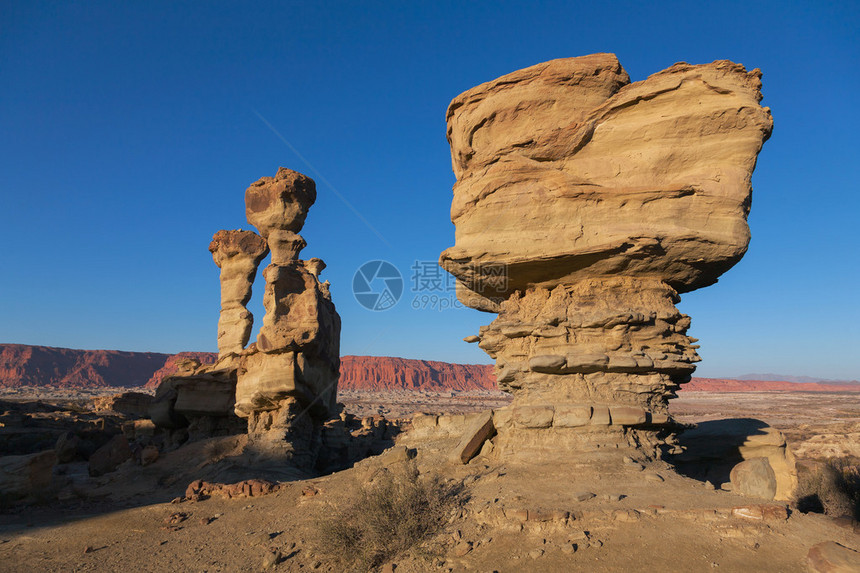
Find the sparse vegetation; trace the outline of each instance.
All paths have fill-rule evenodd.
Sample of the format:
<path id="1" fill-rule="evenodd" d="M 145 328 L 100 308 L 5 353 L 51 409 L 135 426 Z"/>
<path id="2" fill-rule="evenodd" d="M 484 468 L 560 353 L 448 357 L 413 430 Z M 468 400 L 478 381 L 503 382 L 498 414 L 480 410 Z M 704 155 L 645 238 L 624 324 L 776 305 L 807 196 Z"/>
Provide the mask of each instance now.
<path id="1" fill-rule="evenodd" d="M 396 469 L 382 469 L 372 482 L 360 488 L 357 499 L 353 504 L 330 514 L 317 524 L 321 549 L 330 552 L 330 558 L 344 566 L 366 571 L 377 567 L 396 556 L 419 546 L 445 526 L 451 517 L 453 510 L 459 506 L 461 498 L 457 489 L 444 483 L 438 476 L 420 475 L 413 463 Z"/>
<path id="2" fill-rule="evenodd" d="M 829 459 L 825 462 L 815 462 L 798 466 L 798 488 L 795 498 L 797 507 L 800 511 L 820 513 L 836 517 L 847 515 L 860 520 L 860 463 L 856 460 L 846 457 Z"/>

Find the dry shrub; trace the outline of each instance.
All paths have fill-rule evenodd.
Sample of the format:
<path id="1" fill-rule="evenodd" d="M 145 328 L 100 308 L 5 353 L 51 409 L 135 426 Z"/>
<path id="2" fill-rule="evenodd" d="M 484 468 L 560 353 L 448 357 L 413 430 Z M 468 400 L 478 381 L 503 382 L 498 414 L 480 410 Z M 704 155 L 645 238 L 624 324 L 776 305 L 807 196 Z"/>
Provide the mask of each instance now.
<path id="1" fill-rule="evenodd" d="M 333 512 L 318 524 L 320 549 L 328 554 L 332 560 L 346 568 L 367 571 L 377 567 L 396 556 L 420 545 L 439 531 L 449 522 L 455 509 L 461 505 L 460 492 L 452 486 L 447 485 L 437 476 L 421 476 L 413 464 L 404 464 L 404 467 L 382 470 L 371 483 L 361 487 L 355 502 L 346 508 Z"/>
<path id="2" fill-rule="evenodd" d="M 803 512 L 823 513 L 835 517 L 847 515 L 860 520 L 860 465 L 850 458 L 834 458 L 823 462 L 814 462 L 798 465 L 798 487 L 795 498 L 797 508 Z"/>

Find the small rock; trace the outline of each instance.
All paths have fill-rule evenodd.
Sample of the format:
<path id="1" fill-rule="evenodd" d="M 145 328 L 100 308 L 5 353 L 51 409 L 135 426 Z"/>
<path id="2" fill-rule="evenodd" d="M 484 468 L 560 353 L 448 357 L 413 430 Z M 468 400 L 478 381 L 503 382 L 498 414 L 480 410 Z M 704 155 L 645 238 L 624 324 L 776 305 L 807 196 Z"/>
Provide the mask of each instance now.
<path id="1" fill-rule="evenodd" d="M 151 464 L 155 462 L 159 457 L 159 451 L 157 447 L 153 445 L 149 445 L 144 447 L 140 455 L 141 465 L 146 466 Z"/>
<path id="2" fill-rule="evenodd" d="M 280 552 L 276 550 L 267 551 L 263 559 L 262 566 L 263 569 L 269 569 L 276 566 L 280 561 L 282 556 L 281 556 Z"/>
<path id="3" fill-rule="evenodd" d="M 271 537 L 269 533 L 262 532 L 250 536 L 248 540 L 248 544 L 252 546 L 264 546 L 268 545 L 271 541 Z"/>
<path id="4" fill-rule="evenodd" d="M 593 548 L 599 548 L 603 546 L 603 545 L 602 541 L 596 539 L 594 540 L 589 541 L 588 546 L 588 547 Z"/>
<path id="5" fill-rule="evenodd" d="M 828 541 L 817 544 L 811 547 L 807 555 L 807 564 L 811 573 L 850 573 L 860 571 L 860 553 L 832 541 Z"/>
<path id="6" fill-rule="evenodd" d="M 663 477 L 661 475 L 657 474 L 647 474 L 645 477 L 646 480 L 652 482 L 657 483 L 661 483 L 665 481 Z"/>
<path id="7" fill-rule="evenodd" d="M 709 481 L 705 481 L 704 484 L 704 488 L 710 490 L 714 490 L 715 488 L 715 486 Z"/>
<path id="8" fill-rule="evenodd" d="M 461 542 L 456 545 L 452 551 L 452 554 L 457 557 L 462 557 L 468 554 L 472 549 L 472 542 Z"/>
<path id="9" fill-rule="evenodd" d="M 183 512 L 176 512 L 171 514 L 166 518 L 164 519 L 164 523 L 168 525 L 175 525 L 184 521 L 188 518 L 189 515 Z"/>
<path id="10" fill-rule="evenodd" d="M 575 553 L 577 549 L 577 545 L 573 543 L 566 543 L 561 546 L 561 551 L 566 554 L 571 554 Z"/>
<path id="11" fill-rule="evenodd" d="M 595 494 L 587 491 L 582 491 L 574 494 L 573 496 L 575 500 L 581 502 L 586 501 L 595 497 Z"/>
<path id="12" fill-rule="evenodd" d="M 539 548 L 537 548 L 529 552 L 529 557 L 533 559 L 536 559 L 544 555 L 544 550 Z"/>
<path id="13" fill-rule="evenodd" d="M 381 568 L 381 573 L 394 573 L 397 567 L 397 565 L 393 563 L 387 563 Z"/>
<path id="14" fill-rule="evenodd" d="M 605 494 L 603 497 L 606 501 L 615 502 L 619 501 L 626 496 L 625 496 L 621 494 Z"/>
<path id="15" fill-rule="evenodd" d="M 319 494 L 319 490 L 314 487 L 315 486 L 309 485 L 302 490 L 302 495 L 305 497 L 310 497 L 315 496 Z"/>
<path id="16" fill-rule="evenodd" d="M 93 546 L 89 545 L 85 546 L 83 553 L 86 554 L 93 552 L 94 550 Z"/>

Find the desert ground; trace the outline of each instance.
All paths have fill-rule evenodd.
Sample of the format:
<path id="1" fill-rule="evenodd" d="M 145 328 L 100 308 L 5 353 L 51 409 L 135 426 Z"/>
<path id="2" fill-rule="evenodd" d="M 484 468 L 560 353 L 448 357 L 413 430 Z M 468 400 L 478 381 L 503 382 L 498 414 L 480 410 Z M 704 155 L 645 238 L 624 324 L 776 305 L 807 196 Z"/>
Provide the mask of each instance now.
<path id="1" fill-rule="evenodd" d="M 397 438 L 396 445 L 345 470 L 324 476 L 278 473 L 278 469 L 241 467 L 246 436 L 240 435 L 197 441 L 167 453 L 146 468 L 130 464 L 95 480 L 87 497 L 34 505 L 5 507 L 0 514 L 0 571 L 282 571 L 332 571 L 377 569 L 389 571 L 622 571 L 660 569 L 670 571 L 807 571 L 806 558 L 810 546 L 829 540 L 860 551 L 857 523 L 814 513 L 805 514 L 785 503 L 754 500 L 676 474 L 664 460 L 629 460 L 626 464 L 531 461 L 494 462 L 481 454 L 466 465 L 452 463 L 449 455 L 459 439 L 415 440 L 408 431 Z M 860 449 L 860 401 L 855 393 L 726 393 L 688 392 L 672 402 L 672 411 L 681 422 L 692 423 L 720 418 L 758 418 L 782 430 L 799 460 L 856 455 Z M 410 482 L 417 471 L 416 483 L 441 495 L 434 522 L 416 544 L 396 554 L 364 562 L 344 560 L 347 550 L 333 547 L 332 524 L 359 522 L 367 518 L 350 510 L 364 491 Z M 407 419 L 414 412 L 461 414 L 504 405 L 509 398 L 500 393 L 344 392 L 340 397 L 349 413 Z M 253 477 L 278 478 L 286 483 L 270 495 L 184 498 L 187 485 L 197 479 L 232 482 Z M 395 543 L 393 539 L 365 540 L 366 545 Z"/>

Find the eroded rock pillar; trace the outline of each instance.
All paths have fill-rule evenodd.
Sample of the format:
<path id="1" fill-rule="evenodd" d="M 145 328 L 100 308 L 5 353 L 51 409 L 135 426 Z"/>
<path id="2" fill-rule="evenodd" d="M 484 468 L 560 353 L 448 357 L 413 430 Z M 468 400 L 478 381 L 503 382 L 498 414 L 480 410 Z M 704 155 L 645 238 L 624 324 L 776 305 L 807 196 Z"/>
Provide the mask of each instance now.
<path id="1" fill-rule="evenodd" d="M 218 324 L 218 340 L 219 358 L 232 354 L 238 354 L 242 352 L 249 340 L 253 324 L 253 316 L 246 306 L 252 295 L 252 287 L 260 261 L 268 254 L 269 250 L 264 239 L 252 231 L 236 230 L 221 230 L 215 234 L 209 246 L 215 263 L 220 268 L 221 300 L 221 309 Z"/>
<path id="2" fill-rule="evenodd" d="M 457 297 L 467 306 L 499 315 L 474 338 L 495 360 L 499 385 L 514 395 L 513 406 L 494 412 L 497 451 L 509 454 L 536 450 L 563 458 L 580 452 L 619 452 L 632 447 L 653 456 L 675 448 L 667 401 L 695 369 L 697 341 L 685 335 L 691 321 L 675 309 L 680 294 L 711 285 L 745 254 L 750 237 L 746 220 L 751 202 L 751 178 L 758 154 L 773 128 L 769 109 L 761 107 L 761 73 L 726 60 L 703 65 L 677 64 L 633 84 L 614 54 L 597 54 L 542 63 L 482 84 L 454 98 L 447 111 L 448 137 L 456 179 L 451 212 L 456 244 L 441 254 L 440 264 L 457 278 Z"/>
<path id="3" fill-rule="evenodd" d="M 340 319 L 331 300 L 327 284 L 320 283 L 318 275 L 326 265 L 319 259 L 299 260 L 299 253 L 307 245 L 299 234 L 308 211 L 317 196 L 314 181 L 297 172 L 281 168 L 275 177 L 264 177 L 250 186 L 246 192 L 246 212 L 248 220 L 266 239 L 272 254 L 272 263 L 262 272 L 265 282 L 263 301 L 266 311 L 254 351 L 246 355 L 239 373 L 236 391 L 236 415 L 249 418 L 249 436 L 260 449 L 296 459 L 297 452 L 311 453 L 318 444 L 319 423 L 334 414 L 339 373 Z"/>

